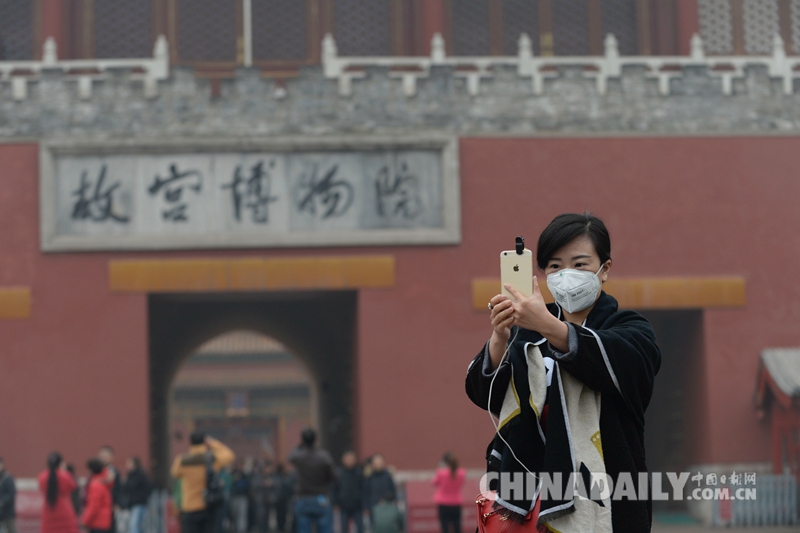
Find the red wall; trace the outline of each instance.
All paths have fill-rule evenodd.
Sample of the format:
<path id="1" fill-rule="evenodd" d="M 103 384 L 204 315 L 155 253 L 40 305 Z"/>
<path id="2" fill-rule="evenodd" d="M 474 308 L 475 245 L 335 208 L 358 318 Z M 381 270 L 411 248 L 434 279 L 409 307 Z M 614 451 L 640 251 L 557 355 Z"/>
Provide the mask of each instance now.
<path id="1" fill-rule="evenodd" d="M 768 138 L 462 139 L 461 146 L 462 221 L 463 241 L 460 246 L 169 253 L 160 257 L 263 256 L 392 252 L 397 259 L 397 283 L 394 289 L 360 291 L 358 313 L 358 407 L 359 449 L 364 456 L 381 450 L 397 468 L 432 468 L 445 450 L 453 450 L 466 466 L 479 467 L 492 429 L 487 414 L 468 402 L 462 385 L 467 365 L 489 335 L 488 315 L 471 309 L 470 281 L 473 277 L 498 275 L 497 256 L 521 233 L 532 248 L 542 228 L 559 212 L 591 210 L 604 218 L 612 234 L 613 276 L 691 276 L 745 275 L 747 280 L 746 310 L 708 310 L 704 316 L 704 379 L 707 404 L 693 408 L 694 426 L 708 430 L 696 443 L 696 460 L 711 462 L 769 460 L 768 427 L 755 419 L 752 402 L 758 356 L 765 346 L 800 345 L 800 284 L 782 280 L 800 256 L 798 197 L 800 186 L 794 166 L 800 138 Z M 121 459 L 131 453 L 148 456 L 147 357 L 146 296 L 109 293 L 106 264 L 110 258 L 154 256 L 124 253 L 41 254 L 38 235 L 37 146 L 0 144 L 0 285 L 30 285 L 33 289 L 33 310 L 29 319 L 0 321 L 0 454 L 12 472 L 26 478 L 42 468 L 46 454 L 56 448 L 81 467 L 100 444 L 112 443 Z"/>
<path id="2" fill-rule="evenodd" d="M 28 319 L 0 321 L 0 451 L 10 471 L 19 476 L 31 476 L 44 468 L 47 454 L 54 450 L 60 451 L 84 473 L 86 460 L 102 445 L 110 443 L 116 448 L 120 465 L 128 454 L 146 455 L 148 435 L 146 296 L 111 294 L 108 290 L 106 267 L 108 256 L 100 254 L 44 254 L 39 253 L 38 164 L 38 147 L 34 145 L 0 145 L 0 286 L 25 285 L 32 287 L 32 314 Z"/>

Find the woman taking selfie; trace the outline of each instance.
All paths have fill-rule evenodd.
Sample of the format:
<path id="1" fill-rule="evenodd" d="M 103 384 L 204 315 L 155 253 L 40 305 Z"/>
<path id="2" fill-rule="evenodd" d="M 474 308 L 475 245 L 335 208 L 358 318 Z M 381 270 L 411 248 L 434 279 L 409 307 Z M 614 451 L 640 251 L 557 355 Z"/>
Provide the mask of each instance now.
<path id="1" fill-rule="evenodd" d="M 640 490 L 640 474 L 646 475 L 644 440 L 644 413 L 650 399 L 661 356 L 651 324 L 635 311 L 620 311 L 616 300 L 601 290 L 612 265 L 610 238 L 603 221 L 589 214 L 564 214 L 555 218 L 542 232 L 536 249 L 536 261 L 557 304 L 546 304 L 539 288 L 539 276 L 534 276 L 532 296 L 526 297 L 513 287 L 505 285 L 512 298 L 499 294 L 490 300 L 492 336 L 469 367 L 466 388 L 472 402 L 496 416 L 497 433 L 487 451 L 488 471 L 498 474 L 496 508 L 510 518 L 521 522 L 527 514 L 535 514 L 541 531 L 545 524 L 562 533 L 589 531 L 600 532 L 635 533 L 650 532 L 652 508 L 649 490 Z M 628 491 L 625 498 L 614 498 L 592 482 L 595 478 L 610 479 L 610 490 L 629 479 L 636 490 Z M 534 475 L 524 493 L 511 483 L 515 475 Z M 568 478 L 577 482 L 577 490 L 572 490 Z"/>

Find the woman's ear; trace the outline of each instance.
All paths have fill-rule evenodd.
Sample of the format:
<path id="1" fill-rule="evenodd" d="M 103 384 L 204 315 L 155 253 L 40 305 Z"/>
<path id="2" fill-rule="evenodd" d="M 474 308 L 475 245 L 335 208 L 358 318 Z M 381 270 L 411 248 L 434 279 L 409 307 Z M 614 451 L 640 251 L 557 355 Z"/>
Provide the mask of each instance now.
<path id="1" fill-rule="evenodd" d="M 605 283 L 607 281 L 609 272 L 612 264 L 612 260 L 610 259 L 605 262 L 601 271 L 600 276 L 601 283 Z"/>

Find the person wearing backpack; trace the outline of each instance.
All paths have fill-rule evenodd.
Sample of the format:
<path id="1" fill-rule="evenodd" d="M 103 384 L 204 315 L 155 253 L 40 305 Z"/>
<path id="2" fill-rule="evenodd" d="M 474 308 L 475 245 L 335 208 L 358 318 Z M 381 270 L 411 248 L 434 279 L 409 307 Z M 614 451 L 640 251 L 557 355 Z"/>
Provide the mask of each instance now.
<path id="1" fill-rule="evenodd" d="M 214 533 L 217 510 L 222 499 L 222 490 L 218 477 L 219 471 L 234 462 L 235 456 L 232 450 L 220 442 L 196 430 L 190 437 L 190 447 L 187 453 L 176 457 L 171 472 L 173 477 L 181 481 L 181 502 L 180 507 L 183 513 L 183 524 L 182 533 Z"/>

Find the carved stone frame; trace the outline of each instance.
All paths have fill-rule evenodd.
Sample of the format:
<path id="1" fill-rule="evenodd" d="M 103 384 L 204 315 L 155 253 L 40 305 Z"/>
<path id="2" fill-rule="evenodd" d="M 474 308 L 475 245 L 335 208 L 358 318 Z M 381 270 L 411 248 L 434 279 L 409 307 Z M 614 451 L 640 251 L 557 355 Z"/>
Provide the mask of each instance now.
<path id="1" fill-rule="evenodd" d="M 43 140 L 40 144 L 40 245 L 43 252 L 180 250 L 256 248 L 371 246 L 425 245 L 453 245 L 461 242 L 460 189 L 458 139 L 451 135 L 429 134 L 409 135 L 377 135 L 322 137 L 233 138 L 181 139 L 75 140 L 59 139 Z M 60 156 L 145 154 L 149 155 L 221 152 L 291 152 L 353 150 L 364 151 L 389 149 L 432 149 L 440 151 L 442 175 L 442 228 L 356 230 L 323 232 L 318 231 L 254 234 L 225 233 L 199 236 L 176 235 L 86 236 L 58 235 L 56 231 L 56 158 Z"/>

